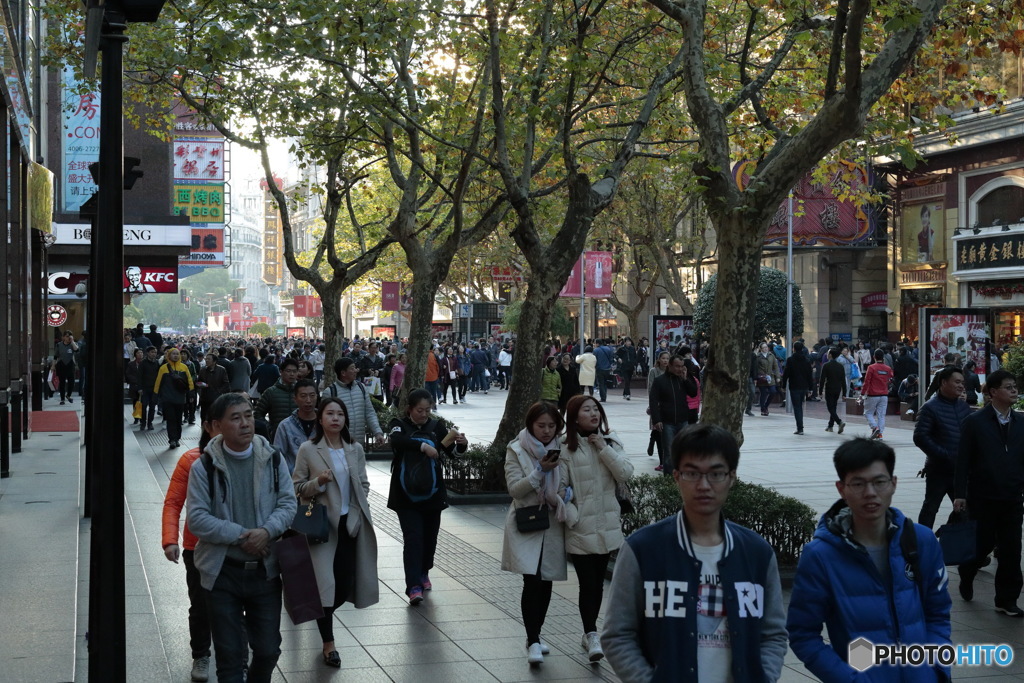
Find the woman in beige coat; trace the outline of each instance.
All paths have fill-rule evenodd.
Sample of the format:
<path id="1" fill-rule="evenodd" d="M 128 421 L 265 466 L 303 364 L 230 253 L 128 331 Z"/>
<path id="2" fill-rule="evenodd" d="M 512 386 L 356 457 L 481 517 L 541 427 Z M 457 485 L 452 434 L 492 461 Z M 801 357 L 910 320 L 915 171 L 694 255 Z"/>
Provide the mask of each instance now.
<path id="1" fill-rule="evenodd" d="M 320 404 L 312 438 L 299 447 L 293 478 L 296 493 L 300 498 L 300 508 L 313 499 L 326 506 L 330 527 L 329 542 L 309 546 L 325 616 L 316 620 L 323 642 L 323 660 L 329 666 L 340 668 L 341 662 L 335 647 L 332 624 L 334 611 L 347 600 L 357 608 L 364 608 L 377 603 L 379 599 L 377 568 L 377 544 L 367 499 L 369 489 L 364 452 L 360 444 L 352 443 L 348 428 L 348 411 L 339 397 L 325 397 Z"/>
<path id="2" fill-rule="evenodd" d="M 567 504 L 566 550 L 575 567 L 579 583 L 579 609 L 583 626 L 582 646 L 593 663 L 603 657 L 596 624 L 602 600 L 605 576 L 611 552 L 620 547 L 624 539 L 621 528 L 620 507 L 616 494 L 616 484 L 626 482 L 633 473 L 633 466 L 625 455 L 622 442 L 609 428 L 607 418 L 600 403 L 590 396 L 575 396 L 569 402 L 566 412 L 566 435 L 561 452 L 561 464 L 566 470 L 567 484 L 574 490 L 571 502 Z"/>
<path id="3" fill-rule="evenodd" d="M 589 388 L 591 396 L 593 395 L 595 379 L 596 379 L 596 367 L 597 359 L 591 346 L 586 346 L 583 354 L 576 356 L 575 361 L 580 366 L 579 371 L 579 383 L 582 391 Z"/>
<path id="4" fill-rule="evenodd" d="M 567 579 L 567 565 L 565 555 L 564 528 L 570 508 L 565 504 L 572 491 L 566 491 L 564 468 L 559 466 L 560 450 L 559 437 L 565 424 L 556 406 L 545 401 L 532 404 L 526 415 L 526 428 L 507 445 L 505 471 L 508 491 L 513 498 L 506 517 L 501 570 L 523 574 L 523 588 L 521 600 L 522 615 L 527 637 L 527 661 L 532 665 L 541 663 L 549 648 L 539 637 L 550 601 L 553 581 Z M 532 508 L 544 511 L 549 523 L 548 529 L 526 532 L 519 531 L 516 520 L 516 508 Z"/>

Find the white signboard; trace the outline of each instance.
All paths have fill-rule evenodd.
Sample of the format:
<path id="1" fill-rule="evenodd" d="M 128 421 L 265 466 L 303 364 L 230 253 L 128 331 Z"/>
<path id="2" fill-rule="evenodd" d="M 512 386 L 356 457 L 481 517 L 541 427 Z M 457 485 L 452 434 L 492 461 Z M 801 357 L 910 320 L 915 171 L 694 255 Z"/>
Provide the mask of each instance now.
<path id="1" fill-rule="evenodd" d="M 192 228 L 188 225 L 124 225 L 123 241 L 124 245 L 145 246 L 192 246 Z M 56 238 L 56 244 L 65 245 L 89 245 L 91 241 L 91 227 L 87 224 L 71 224 L 53 223 L 53 233 Z"/>

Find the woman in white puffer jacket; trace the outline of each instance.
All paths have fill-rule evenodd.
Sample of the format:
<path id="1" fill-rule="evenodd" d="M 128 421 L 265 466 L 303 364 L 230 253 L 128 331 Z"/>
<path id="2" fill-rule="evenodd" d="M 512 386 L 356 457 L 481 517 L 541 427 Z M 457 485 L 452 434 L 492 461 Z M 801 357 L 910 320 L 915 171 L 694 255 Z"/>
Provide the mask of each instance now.
<path id="1" fill-rule="evenodd" d="M 566 471 L 567 484 L 573 489 L 573 497 L 567 507 L 575 508 L 567 517 L 565 548 L 576 570 L 579 584 L 579 607 L 583 628 L 582 646 L 593 663 L 603 658 L 596 623 L 603 596 L 605 576 L 611 552 L 619 548 L 624 540 L 621 528 L 620 506 L 615 493 L 617 484 L 626 482 L 633 473 L 633 465 L 626 457 L 621 439 L 609 429 L 607 418 L 599 402 L 590 396 L 573 396 L 566 409 L 566 435 L 561 451 L 561 462 Z"/>

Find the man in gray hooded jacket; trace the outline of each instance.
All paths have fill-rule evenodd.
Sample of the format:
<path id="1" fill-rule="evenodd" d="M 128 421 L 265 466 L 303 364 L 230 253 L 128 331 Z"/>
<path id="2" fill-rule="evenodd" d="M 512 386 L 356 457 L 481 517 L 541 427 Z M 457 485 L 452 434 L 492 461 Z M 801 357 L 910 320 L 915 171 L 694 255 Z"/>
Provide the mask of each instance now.
<path id="1" fill-rule="evenodd" d="M 207 595 L 208 611 L 217 664 L 217 680 L 223 682 L 242 682 L 250 645 L 254 653 L 247 680 L 251 683 L 269 682 L 281 651 L 280 616 L 282 604 L 282 587 L 276 559 L 269 545 L 289 528 L 295 513 L 296 501 L 286 461 L 264 438 L 255 436 L 253 411 L 248 398 L 230 392 L 219 397 L 210 408 L 210 419 L 220 436 L 214 437 L 190 471 L 187 502 L 189 528 L 198 539 L 193 560 Z"/>

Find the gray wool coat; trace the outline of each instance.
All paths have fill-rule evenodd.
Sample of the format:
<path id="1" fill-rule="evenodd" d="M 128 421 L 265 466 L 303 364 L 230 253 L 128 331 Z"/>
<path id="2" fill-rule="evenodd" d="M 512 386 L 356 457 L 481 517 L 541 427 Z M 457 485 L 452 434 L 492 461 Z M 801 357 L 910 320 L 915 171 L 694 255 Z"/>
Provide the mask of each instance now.
<path id="1" fill-rule="evenodd" d="M 300 505 L 307 505 L 313 496 L 317 496 L 317 502 L 326 506 L 331 527 L 329 542 L 309 546 L 322 604 L 328 607 L 334 604 L 335 597 L 334 558 L 338 541 L 338 524 L 341 514 L 341 491 L 337 480 L 328 481 L 322 492 L 315 479 L 325 470 L 334 468 L 326 442 L 322 439 L 317 445 L 308 440 L 299 448 L 292 477 L 296 493 L 300 498 Z M 343 532 L 356 539 L 355 585 L 352 601 L 356 608 L 364 608 L 379 602 L 379 590 L 377 566 L 377 543 L 367 499 L 369 488 L 364 450 L 360 444 L 344 444 L 344 451 L 350 477 L 344 484 L 350 487 L 347 527 Z"/>

